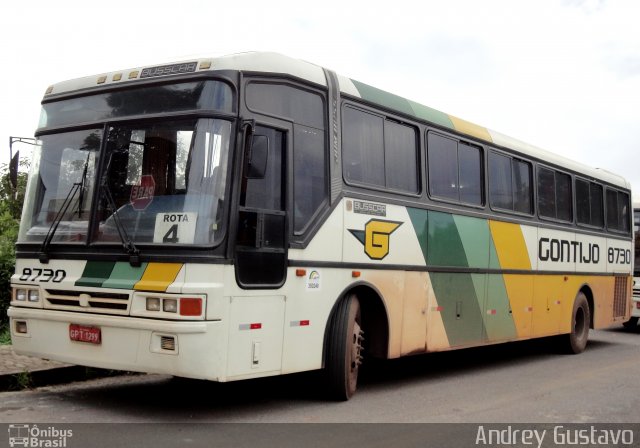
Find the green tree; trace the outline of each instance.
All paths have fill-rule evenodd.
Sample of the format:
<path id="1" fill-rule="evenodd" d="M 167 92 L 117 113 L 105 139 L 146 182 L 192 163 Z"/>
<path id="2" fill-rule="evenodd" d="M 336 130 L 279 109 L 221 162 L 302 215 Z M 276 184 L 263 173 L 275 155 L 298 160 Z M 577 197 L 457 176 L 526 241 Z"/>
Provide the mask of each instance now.
<path id="1" fill-rule="evenodd" d="M 21 171 L 18 175 L 18 185 L 15 190 L 10 182 L 8 165 L 4 164 L 0 168 L 0 327 L 4 326 L 8 321 L 6 313 L 11 297 L 10 280 L 15 268 L 15 245 L 17 237 L 27 179 L 28 161 L 21 161 Z"/>

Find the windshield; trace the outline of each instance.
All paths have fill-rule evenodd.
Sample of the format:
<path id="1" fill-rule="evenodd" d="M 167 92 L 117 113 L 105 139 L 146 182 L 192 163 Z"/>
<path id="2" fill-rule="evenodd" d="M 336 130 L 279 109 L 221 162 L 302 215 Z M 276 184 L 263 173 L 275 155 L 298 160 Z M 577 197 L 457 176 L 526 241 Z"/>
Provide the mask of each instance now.
<path id="1" fill-rule="evenodd" d="M 71 201 L 61 219 L 60 225 L 53 237 L 52 242 L 82 242 L 86 240 L 95 179 L 96 156 L 101 144 L 102 129 L 91 129 L 82 131 L 71 132 L 40 137 L 41 145 L 35 149 L 27 187 L 19 238 L 20 242 L 41 242 L 44 238 L 66 200 Z M 75 191 L 74 184 L 80 187 L 79 191 Z"/>
<path id="2" fill-rule="evenodd" d="M 54 235 L 52 242 L 86 242 L 90 230 L 89 217 L 95 216 L 94 232 L 91 242 L 122 243 L 118 227 L 122 227 L 129 239 L 137 244 L 214 244 L 220 240 L 223 230 L 221 226 L 231 126 L 231 122 L 215 119 L 195 119 L 191 120 L 167 120 L 150 124 L 110 126 L 106 129 L 71 132 L 41 137 L 42 145 L 30 177 L 20 237 L 21 242 L 42 242 L 75 182 L 84 185 L 73 198 Z M 106 142 L 101 164 L 101 173 L 96 173 L 96 157 L 104 137 Z"/>

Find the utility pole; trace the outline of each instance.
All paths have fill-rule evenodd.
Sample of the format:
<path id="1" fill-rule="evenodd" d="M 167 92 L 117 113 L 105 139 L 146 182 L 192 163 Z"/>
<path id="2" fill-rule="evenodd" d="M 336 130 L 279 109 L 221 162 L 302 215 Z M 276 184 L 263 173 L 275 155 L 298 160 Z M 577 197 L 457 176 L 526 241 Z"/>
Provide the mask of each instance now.
<path id="1" fill-rule="evenodd" d="M 17 187 L 17 180 L 19 160 L 19 149 L 14 156 L 13 151 L 13 143 L 22 143 L 32 145 L 37 145 L 37 139 L 33 138 L 25 137 L 16 137 L 10 136 L 10 143 L 9 148 L 10 152 L 10 156 L 9 175 L 11 183 L 14 189 Z"/>

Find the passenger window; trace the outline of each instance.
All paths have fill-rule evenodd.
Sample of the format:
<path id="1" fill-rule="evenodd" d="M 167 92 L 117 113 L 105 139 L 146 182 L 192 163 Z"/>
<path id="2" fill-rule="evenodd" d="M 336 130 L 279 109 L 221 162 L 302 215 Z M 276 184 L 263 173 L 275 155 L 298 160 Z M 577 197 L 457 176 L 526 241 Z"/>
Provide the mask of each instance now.
<path id="1" fill-rule="evenodd" d="M 343 165 L 346 181 L 381 187 L 385 187 L 384 148 L 383 144 L 384 140 L 383 121 L 382 117 L 367 113 L 347 106 L 343 114 Z"/>
<path id="2" fill-rule="evenodd" d="M 539 216 L 564 221 L 572 221 L 572 204 L 571 177 L 567 174 L 542 167 L 538 167 L 538 202 Z"/>
<path id="3" fill-rule="evenodd" d="M 601 185 L 581 179 L 576 179 L 575 183 L 576 199 L 576 215 L 577 223 L 579 224 L 603 228 L 603 189 Z"/>
<path id="4" fill-rule="evenodd" d="M 419 190 L 418 157 L 417 131 L 411 126 L 402 124 L 378 115 L 370 113 L 351 107 L 345 107 L 343 113 L 343 137 L 342 144 L 344 177 L 348 182 L 406 193 L 416 194 Z"/>
<path id="5" fill-rule="evenodd" d="M 630 208 L 629 203 L 629 195 L 623 192 L 608 188 L 607 187 L 606 192 L 607 222 L 607 228 L 614 231 L 628 233 L 629 231 Z"/>
<path id="6" fill-rule="evenodd" d="M 472 205 L 482 205 L 482 153 L 480 148 L 431 132 L 427 136 L 428 149 L 429 192 L 432 197 L 439 198 Z"/>

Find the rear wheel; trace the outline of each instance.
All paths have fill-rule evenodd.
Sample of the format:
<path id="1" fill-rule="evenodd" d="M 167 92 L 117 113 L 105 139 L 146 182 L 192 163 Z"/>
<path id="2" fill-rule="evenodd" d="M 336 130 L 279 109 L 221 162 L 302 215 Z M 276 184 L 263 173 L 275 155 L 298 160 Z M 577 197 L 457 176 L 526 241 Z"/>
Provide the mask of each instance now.
<path id="1" fill-rule="evenodd" d="M 335 312 L 331 319 L 329 331 L 326 364 L 326 369 L 329 392 L 332 398 L 339 400 L 347 400 L 356 392 L 360 364 L 362 363 L 364 334 L 361 325 L 361 315 L 358 297 L 353 294 L 346 297 L 339 303 Z"/>
<path id="2" fill-rule="evenodd" d="M 571 325 L 571 333 L 565 336 L 565 347 L 568 353 L 577 354 L 583 352 L 586 347 L 588 339 L 590 322 L 590 311 L 587 299 L 583 292 L 579 292 L 574 302 Z"/>

